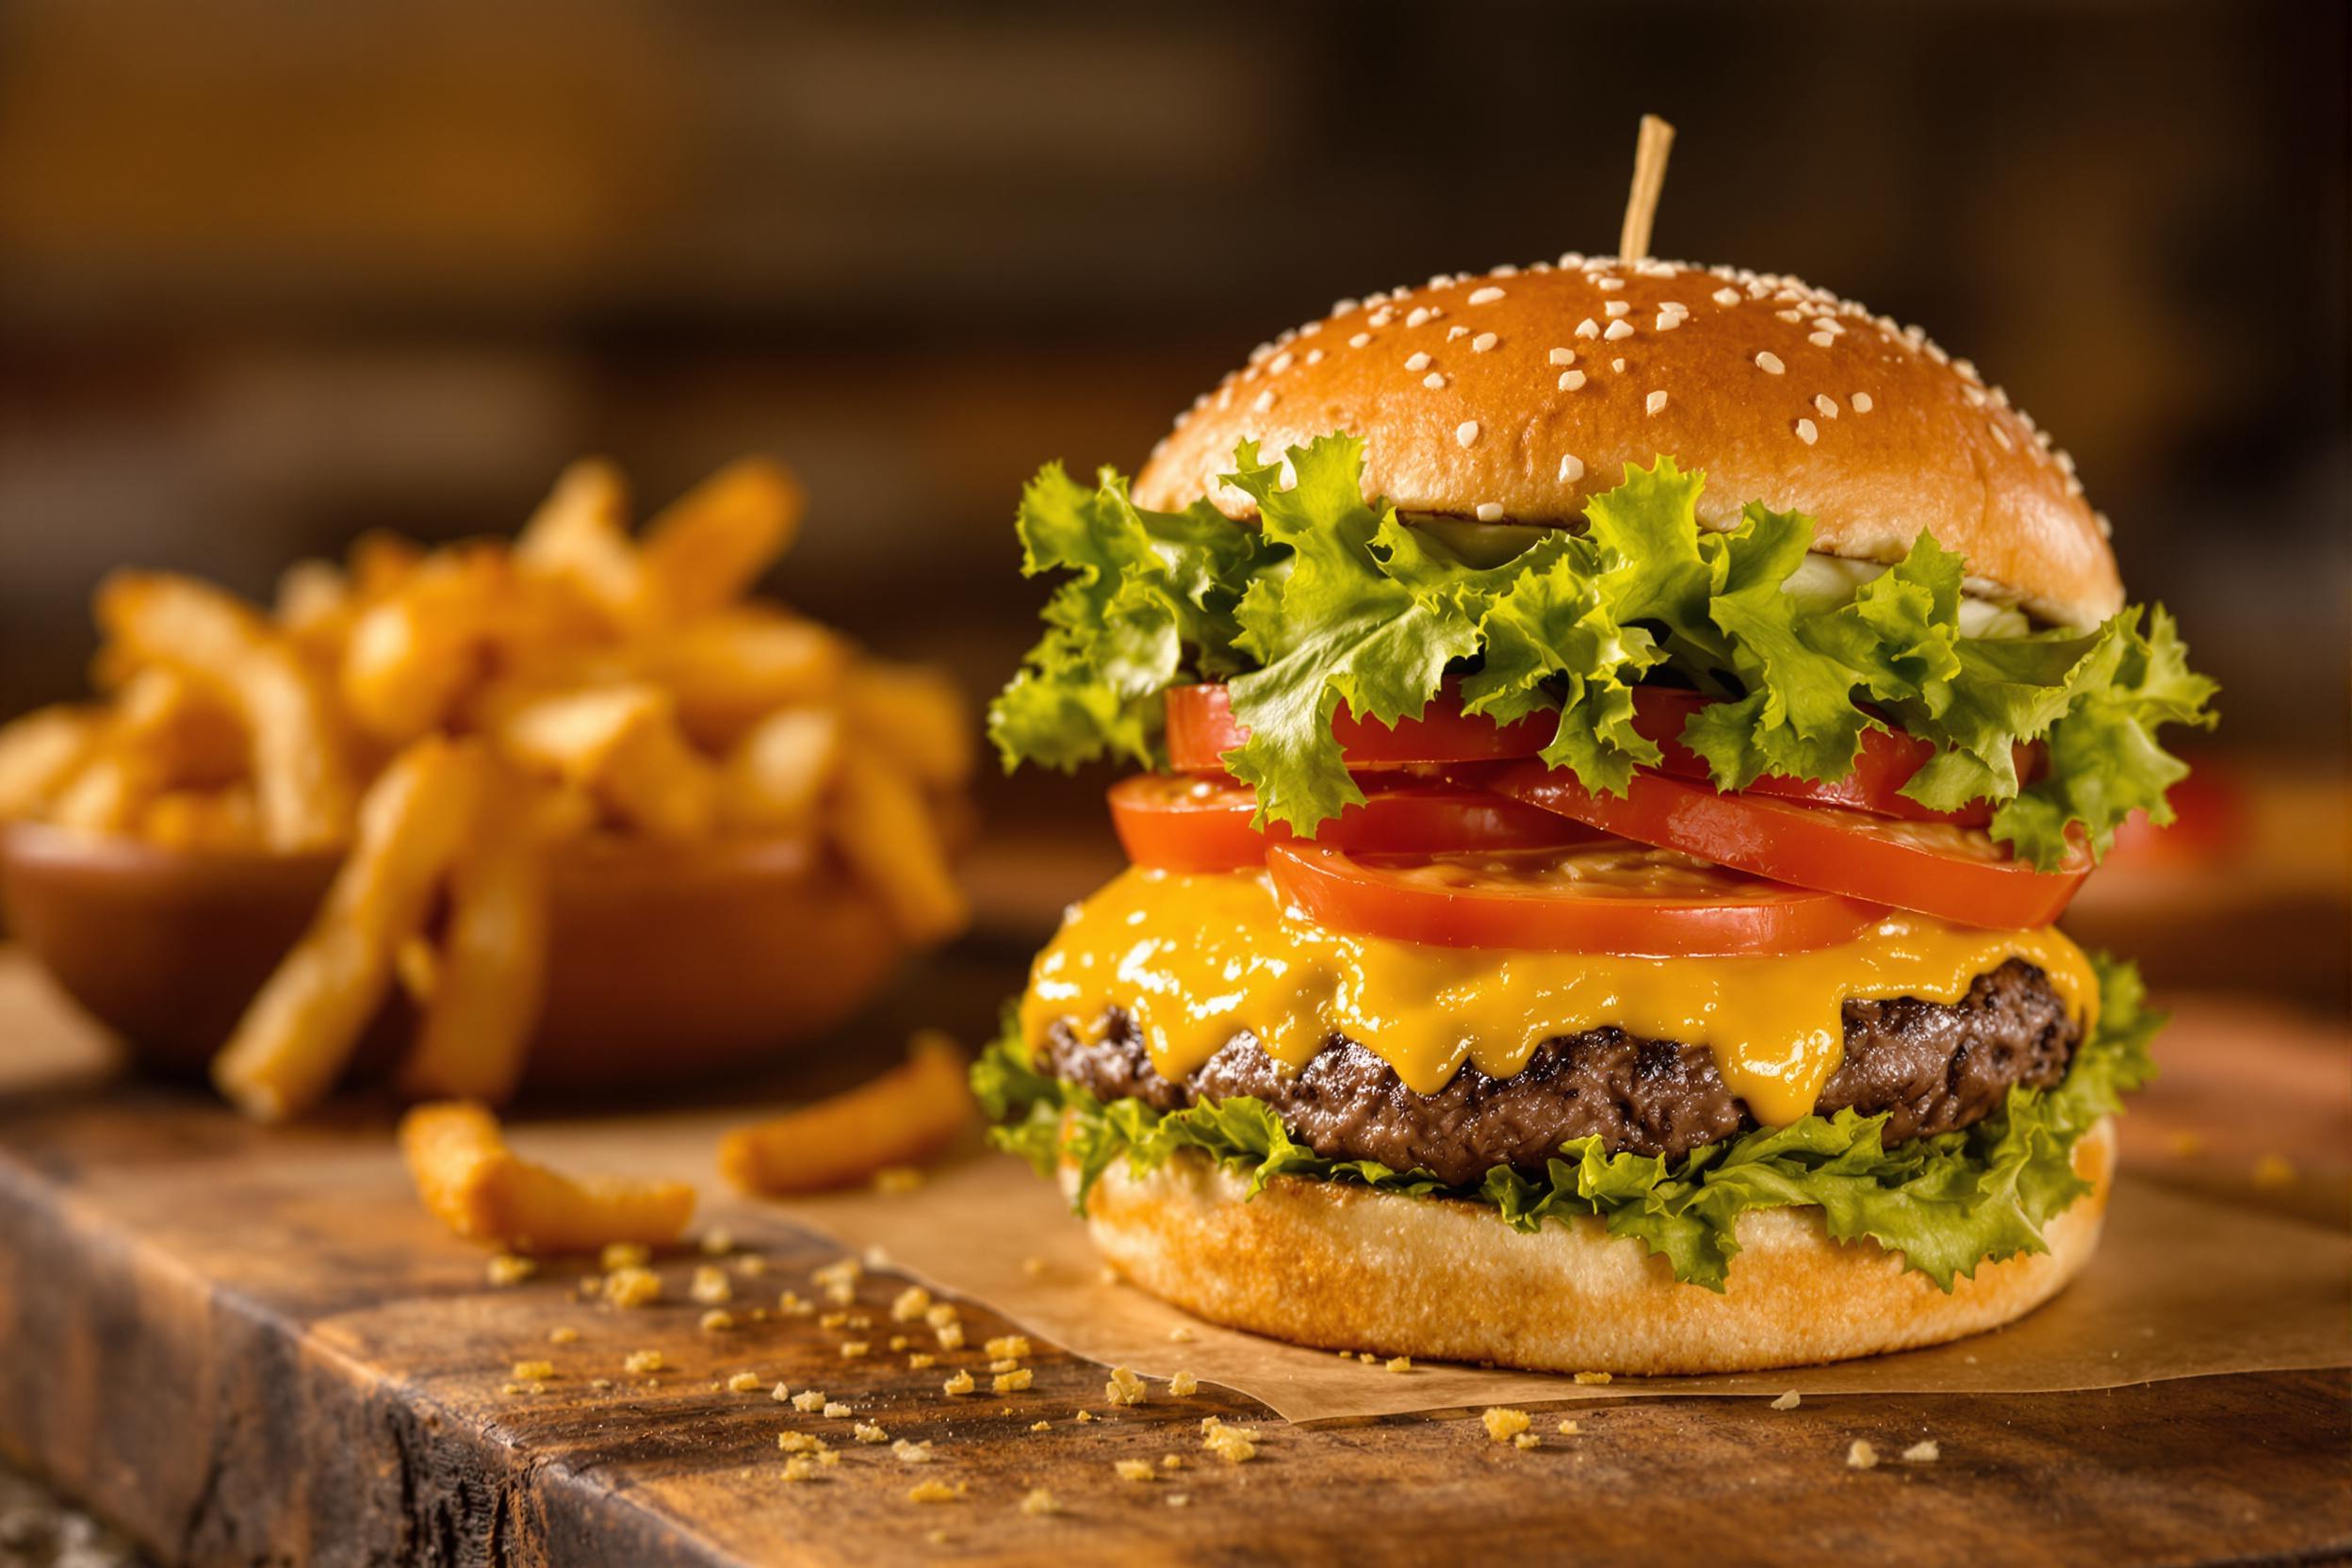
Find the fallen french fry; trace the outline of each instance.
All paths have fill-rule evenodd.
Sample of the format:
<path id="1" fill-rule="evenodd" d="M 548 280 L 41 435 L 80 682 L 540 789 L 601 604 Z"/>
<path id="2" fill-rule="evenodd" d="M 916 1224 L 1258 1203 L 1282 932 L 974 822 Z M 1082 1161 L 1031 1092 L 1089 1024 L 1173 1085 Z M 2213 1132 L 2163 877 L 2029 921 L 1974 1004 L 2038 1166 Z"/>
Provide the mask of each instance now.
<path id="1" fill-rule="evenodd" d="M 517 564 L 526 570 L 567 581 L 617 623 L 633 613 L 641 597 L 640 564 L 627 531 L 628 489 L 617 468 L 603 459 L 584 459 L 566 466 L 549 495 L 524 528 L 514 551 Z"/>
<path id="2" fill-rule="evenodd" d="M 770 838 L 801 834 L 812 825 L 824 794 L 838 766 L 842 745 L 841 718 L 830 709 L 786 709 L 769 715 L 745 735 L 726 760 L 721 776 L 721 812 L 726 826 L 735 832 Z"/>
<path id="3" fill-rule="evenodd" d="M 454 1098 L 501 1103 L 519 1082 L 540 1011 L 546 975 L 549 923 L 546 843 L 537 809 L 519 780 L 498 776 L 486 791 L 468 841 L 452 873 L 449 912 L 419 1031 L 398 1073 L 401 1093 L 414 1098 Z"/>
<path id="4" fill-rule="evenodd" d="M 719 1151 L 719 1166 L 727 1180 L 744 1191 L 771 1195 L 808 1193 L 855 1184 L 885 1168 L 917 1163 L 944 1148 L 973 1116 L 963 1054 L 943 1034 L 923 1030 L 910 1041 L 908 1061 L 859 1087 L 727 1135 Z"/>
<path id="5" fill-rule="evenodd" d="M 57 704 L 24 715 L 0 728 L 0 821 L 41 815 L 57 792 L 88 758 L 106 726 L 105 718 L 90 710 Z"/>
<path id="6" fill-rule="evenodd" d="M 683 1233 L 694 1207 L 695 1189 L 682 1183 L 604 1178 L 573 1178 L 516 1155 L 506 1146 L 498 1120 L 480 1103 L 445 1100 L 416 1106 L 402 1118 L 398 1137 L 423 1205 L 463 1238 L 534 1253 L 592 1251 L 614 1243 L 667 1245 Z"/>
<path id="7" fill-rule="evenodd" d="M 883 902 L 905 936 L 917 944 L 929 944 L 956 936 L 970 923 L 970 905 L 952 871 L 939 827 L 919 787 L 892 766 L 855 741 L 843 746 L 826 812 L 827 837 L 859 879 Z"/>
<path id="8" fill-rule="evenodd" d="M 933 667 L 863 662 L 847 674 L 840 699 L 844 715 L 858 737 L 928 788 L 946 792 L 968 784 L 975 762 L 975 730 L 963 695 L 945 673 Z"/>
<path id="9" fill-rule="evenodd" d="M 98 619 L 120 652 L 141 667 L 161 664 L 205 685 L 234 711 L 247 735 L 267 847 L 287 853 L 329 847 L 341 843 L 351 823 L 355 793 L 335 717 L 322 684 L 288 639 L 235 599 L 193 580 L 160 574 L 117 573 L 106 580 L 98 594 Z"/>
<path id="10" fill-rule="evenodd" d="M 806 500 L 798 482 L 776 463 L 750 456 L 726 466 L 672 503 L 647 524 L 639 547 L 639 619 L 646 625 L 665 625 L 716 610 L 739 597 L 790 545 Z"/>
<path id="11" fill-rule="evenodd" d="M 353 1045 L 386 996 L 399 946 L 419 930 L 469 828 L 482 785 L 483 757 L 476 743 L 430 738 L 417 742 L 396 758 L 360 803 L 356 838 L 313 924 L 257 993 L 211 1069 L 215 1086 L 248 1115 L 270 1121 L 300 1113 L 325 1097 L 347 1063 Z"/>

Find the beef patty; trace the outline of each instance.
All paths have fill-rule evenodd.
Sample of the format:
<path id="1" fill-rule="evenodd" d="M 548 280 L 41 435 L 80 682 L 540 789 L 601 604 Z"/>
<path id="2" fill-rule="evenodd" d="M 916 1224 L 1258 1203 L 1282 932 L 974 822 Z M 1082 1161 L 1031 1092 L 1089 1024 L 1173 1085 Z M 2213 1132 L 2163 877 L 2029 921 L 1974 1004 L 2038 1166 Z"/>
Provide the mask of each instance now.
<path id="1" fill-rule="evenodd" d="M 1612 1026 L 1544 1039 L 1520 1073 L 1498 1080 L 1467 1064 L 1435 1095 L 1413 1094 L 1381 1057 L 1343 1035 L 1334 1035 L 1304 1068 L 1294 1072 L 1270 1058 L 1250 1032 L 1238 1033 L 1200 1069 L 1180 1081 L 1159 1075 L 1127 1015 L 1114 1008 L 1100 1040 L 1086 1044 L 1065 1024 L 1056 1024 L 1046 1046 L 1054 1072 L 1104 1099 L 1135 1098 L 1166 1112 L 1200 1101 L 1249 1096 L 1268 1103 L 1294 1135 L 1329 1159 L 1370 1159 L 1398 1169 L 1425 1169 L 1451 1185 L 1475 1184 L 1494 1166 L 1507 1164 L 1533 1173 L 1568 1140 L 1599 1134 L 1607 1151 L 1674 1156 L 1756 1126 L 1745 1106 L 1724 1085 L 1706 1047 L 1642 1038 Z M 1817 1108 L 1888 1114 L 1883 1135 L 1888 1144 L 1968 1126 L 1997 1108 L 2013 1084 L 2048 1087 L 2062 1081 L 2081 1033 L 2041 968 L 2014 957 L 1973 981 L 1966 996 L 1949 1005 L 1908 998 L 1843 1004 L 1844 1061 L 1823 1087 Z"/>

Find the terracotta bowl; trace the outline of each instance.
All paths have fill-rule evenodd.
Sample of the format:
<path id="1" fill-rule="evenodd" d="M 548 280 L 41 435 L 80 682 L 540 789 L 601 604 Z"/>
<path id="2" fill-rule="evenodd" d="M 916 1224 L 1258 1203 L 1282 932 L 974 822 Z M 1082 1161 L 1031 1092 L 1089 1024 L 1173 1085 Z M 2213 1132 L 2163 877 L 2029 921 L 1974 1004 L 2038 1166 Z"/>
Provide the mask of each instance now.
<path id="1" fill-rule="evenodd" d="M 592 845 L 558 860 L 552 874 L 548 991 L 524 1088 L 560 1093 L 646 1086 L 770 1062 L 845 1019 L 887 982 L 904 951 L 882 907 L 803 844 L 750 843 L 694 846 Z M 141 1066 L 175 1076 L 200 1075 L 265 977 L 307 924 L 334 874 L 335 858 L 181 852 L 20 823 L 0 830 L 0 901 L 10 931 L 75 1001 L 118 1033 Z"/>

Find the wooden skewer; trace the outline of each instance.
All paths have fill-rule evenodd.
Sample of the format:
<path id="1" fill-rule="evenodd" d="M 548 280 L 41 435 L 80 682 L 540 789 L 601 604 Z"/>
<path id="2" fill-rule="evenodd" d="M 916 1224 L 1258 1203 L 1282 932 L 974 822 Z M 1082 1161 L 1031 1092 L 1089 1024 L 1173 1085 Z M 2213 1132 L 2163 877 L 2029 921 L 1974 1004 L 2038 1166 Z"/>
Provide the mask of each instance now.
<path id="1" fill-rule="evenodd" d="M 1654 218 L 1659 201 L 1674 128 L 1658 116 L 1645 114 L 1641 121 L 1635 168 L 1621 233 L 1620 258 L 1627 263 L 1647 258 Z"/>

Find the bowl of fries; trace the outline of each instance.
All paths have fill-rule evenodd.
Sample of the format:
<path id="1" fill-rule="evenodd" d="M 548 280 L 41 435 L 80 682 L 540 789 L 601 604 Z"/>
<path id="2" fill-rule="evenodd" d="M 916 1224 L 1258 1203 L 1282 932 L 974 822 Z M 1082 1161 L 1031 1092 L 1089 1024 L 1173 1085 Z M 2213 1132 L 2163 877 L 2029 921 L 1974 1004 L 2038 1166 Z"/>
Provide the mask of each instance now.
<path id="1" fill-rule="evenodd" d="M 764 1061 L 840 1022 L 875 993 L 905 956 L 956 935 L 969 917 L 951 862 L 967 825 L 972 735 L 960 696 L 937 670 L 878 662 L 824 625 L 749 593 L 796 531 L 801 493 L 777 466 L 748 459 L 723 469 L 631 534 L 621 478 L 604 462 L 575 464 L 513 544 L 483 540 L 430 551 L 380 534 L 361 540 L 346 564 L 299 564 L 266 613 L 188 577 L 124 572 L 98 593 L 100 703 L 43 709 L 0 729 L 0 890 L 11 930 L 69 992 L 156 1069 L 201 1071 L 255 1116 L 297 1115 L 380 1048 L 404 1094 L 502 1100 L 519 1087 L 612 1089 Z"/>

